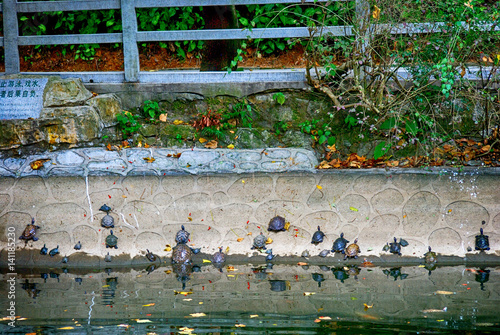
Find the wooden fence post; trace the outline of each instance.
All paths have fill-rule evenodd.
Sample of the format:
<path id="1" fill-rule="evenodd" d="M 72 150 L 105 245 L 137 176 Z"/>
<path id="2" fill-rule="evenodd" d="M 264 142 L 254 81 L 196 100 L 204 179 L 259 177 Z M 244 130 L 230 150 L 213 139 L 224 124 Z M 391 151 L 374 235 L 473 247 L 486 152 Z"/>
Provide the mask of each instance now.
<path id="1" fill-rule="evenodd" d="M 16 74 L 20 72 L 19 50 L 18 45 L 18 32 L 17 7 L 17 0 L 3 0 L 3 20 L 4 42 L 5 74 Z"/>
<path id="2" fill-rule="evenodd" d="M 137 18 L 134 0 L 121 0 L 122 29 L 123 41 L 124 67 L 125 82 L 138 82 L 139 78 L 140 65 L 139 60 L 139 55 L 137 43 Z"/>

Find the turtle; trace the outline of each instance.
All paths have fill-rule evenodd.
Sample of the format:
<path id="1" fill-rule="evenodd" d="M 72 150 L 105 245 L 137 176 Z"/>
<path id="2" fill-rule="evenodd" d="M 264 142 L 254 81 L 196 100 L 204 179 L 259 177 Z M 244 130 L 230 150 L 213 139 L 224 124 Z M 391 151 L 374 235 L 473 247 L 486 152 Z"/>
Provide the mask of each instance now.
<path id="1" fill-rule="evenodd" d="M 48 250 L 45 244 L 44 245 L 40 250 L 40 254 L 43 255 L 47 255 L 48 251 Z"/>
<path id="2" fill-rule="evenodd" d="M 323 274 L 319 273 L 313 273 L 312 275 L 312 279 L 316 282 L 318 283 L 318 287 L 321 287 L 321 283 L 324 281 L 325 281 Z"/>
<path id="3" fill-rule="evenodd" d="M 268 231 L 275 231 L 277 232 L 282 231 L 286 231 L 285 227 L 286 223 L 286 219 L 280 216 L 275 216 L 270 220 L 268 228 Z"/>
<path id="4" fill-rule="evenodd" d="M 157 264 L 151 264 L 146 268 L 147 274 L 148 276 L 149 274 L 157 269 Z"/>
<path id="5" fill-rule="evenodd" d="M 287 281 L 281 280 L 269 280 L 271 287 L 270 286 L 271 291 L 277 292 L 281 292 L 286 290 L 289 284 Z"/>
<path id="6" fill-rule="evenodd" d="M 267 239 L 263 234 L 261 231 L 260 234 L 255 237 L 253 241 L 253 245 L 251 249 L 257 249 L 261 250 L 261 249 L 265 250 L 267 249 L 265 245 L 267 240 Z"/>
<path id="7" fill-rule="evenodd" d="M 106 254 L 104 258 L 105 262 L 110 262 L 112 261 L 112 257 L 109 253 L 108 251 L 107 256 Z"/>
<path id="8" fill-rule="evenodd" d="M 437 261 L 437 257 L 436 253 L 431 251 L 431 247 L 429 245 L 428 250 L 428 252 L 424 254 L 425 263 L 429 264 L 431 263 L 435 263 Z"/>
<path id="9" fill-rule="evenodd" d="M 80 285 L 81 285 L 83 280 L 82 279 L 81 277 L 77 277 L 73 279 L 75 280 L 75 282 L 79 284 Z"/>
<path id="10" fill-rule="evenodd" d="M 79 240 L 78 242 L 74 247 L 75 250 L 80 250 L 82 246 Z"/>
<path id="11" fill-rule="evenodd" d="M 320 226 L 318 226 L 317 229 L 317 231 L 313 234 L 311 243 L 316 245 L 323 242 L 323 239 L 325 235 L 320 229 Z"/>
<path id="12" fill-rule="evenodd" d="M 475 276 L 475 281 L 476 281 L 480 283 L 480 289 L 485 292 L 484 285 L 485 282 L 489 281 L 489 277 L 490 271 L 483 267 L 483 268 L 478 269 Z"/>
<path id="13" fill-rule="evenodd" d="M 58 273 L 50 272 L 49 274 L 50 278 L 55 279 L 57 279 L 58 283 L 60 282 L 60 275 Z"/>
<path id="14" fill-rule="evenodd" d="M 22 234 L 19 238 L 19 239 L 28 241 L 29 240 L 37 241 L 39 239 L 36 236 L 37 229 L 40 229 L 40 227 L 34 224 L 36 219 L 32 218 L 32 222 L 26 226 Z"/>
<path id="15" fill-rule="evenodd" d="M 190 248 L 193 253 L 194 254 L 198 254 L 201 250 L 201 248 Z"/>
<path id="16" fill-rule="evenodd" d="M 334 253 L 339 252 L 343 254 L 345 254 L 345 249 L 349 241 L 344 238 L 344 233 L 341 233 L 339 238 L 336 239 L 333 243 L 332 250 L 330 250 Z"/>
<path id="17" fill-rule="evenodd" d="M 150 249 L 146 249 L 147 251 L 146 258 L 151 262 L 155 262 L 157 260 L 157 256 L 153 253 L 148 250 Z"/>
<path id="18" fill-rule="evenodd" d="M 117 249 L 118 248 L 117 246 L 118 238 L 113 234 L 113 230 L 110 230 L 110 235 L 107 236 L 105 241 L 106 245 L 106 248 L 113 248 Z"/>
<path id="19" fill-rule="evenodd" d="M 175 263 L 172 265 L 172 269 L 176 276 L 177 280 L 182 283 L 182 289 L 184 290 L 186 286 L 186 283 L 191 279 L 190 276 L 193 271 L 193 267 L 191 264 L 185 263 Z"/>
<path id="20" fill-rule="evenodd" d="M 46 281 L 49 277 L 50 276 L 46 273 L 41 273 L 40 276 L 41 279 L 44 279 L 44 283 L 46 283 Z"/>
<path id="21" fill-rule="evenodd" d="M 307 258 L 310 257 L 310 254 L 308 250 L 304 250 L 301 254 L 301 257 Z"/>
<path id="22" fill-rule="evenodd" d="M 408 276 L 408 274 L 403 274 L 401 271 L 401 267 L 395 267 L 397 268 L 384 269 L 383 272 L 385 274 L 389 277 L 390 276 L 394 278 L 394 282 L 395 281 L 399 278 L 401 280 L 403 280 L 407 278 Z"/>
<path id="23" fill-rule="evenodd" d="M 179 230 L 176 234 L 175 241 L 179 244 L 184 244 L 188 243 L 190 234 L 187 230 L 186 232 L 184 225 L 181 225 L 181 230 Z"/>
<path id="24" fill-rule="evenodd" d="M 223 246 L 219 247 L 219 251 L 218 251 L 213 255 L 212 260 L 213 263 L 224 263 L 225 261 L 225 255 L 222 250 L 223 248 L 221 247 Z"/>
<path id="25" fill-rule="evenodd" d="M 25 279 L 25 281 L 22 285 L 22 289 L 24 289 L 28 294 L 31 298 L 35 299 L 41 291 L 37 289 L 37 284 L 35 283 L 30 283 L 28 279 Z"/>
<path id="26" fill-rule="evenodd" d="M 59 252 L 58 246 L 59 248 L 58 244 L 57 247 L 52 249 L 49 251 L 49 255 L 52 257 L 60 253 Z"/>
<path id="27" fill-rule="evenodd" d="M 349 266 L 347 272 L 349 276 L 353 276 L 356 281 L 359 278 L 357 277 L 361 270 L 358 266 Z"/>
<path id="28" fill-rule="evenodd" d="M 403 247 L 403 245 L 401 242 L 402 238 L 398 244 L 396 237 L 394 237 L 394 242 L 391 242 L 389 245 L 389 252 L 394 254 L 398 254 L 399 256 L 403 255 L 401 253 L 401 247 Z M 408 243 L 406 241 L 404 242 Z M 409 244 L 405 244 L 407 245 Z"/>
<path id="29" fill-rule="evenodd" d="M 270 261 L 274 259 L 276 256 L 277 255 L 273 255 L 272 250 L 273 249 L 270 249 L 266 251 L 267 255 L 266 256 L 266 261 Z"/>
<path id="30" fill-rule="evenodd" d="M 62 259 L 62 263 L 66 263 L 64 264 L 68 263 L 69 260 L 67 256 L 64 256 Z"/>
<path id="31" fill-rule="evenodd" d="M 348 258 L 357 258 L 359 253 L 360 253 L 360 249 L 358 245 L 357 244 L 358 239 L 355 239 L 353 243 L 347 246 L 346 250 L 345 248 L 345 253 L 344 260 L 346 260 Z"/>
<path id="32" fill-rule="evenodd" d="M 102 206 L 101 206 L 99 210 L 102 211 L 106 212 L 106 214 L 101 220 L 101 226 L 105 228 L 114 228 L 114 219 L 113 217 L 109 215 L 109 213 L 111 210 L 111 208 L 105 204 Z"/>
<path id="33" fill-rule="evenodd" d="M 483 234 L 483 228 L 480 228 L 480 235 L 476 235 L 475 238 L 475 250 L 485 251 L 486 250 L 490 250 L 489 243 L 489 238 L 488 236 Z"/>
<path id="34" fill-rule="evenodd" d="M 190 264 L 193 253 L 191 249 L 186 244 L 182 243 L 178 243 L 173 249 L 172 254 L 172 263 Z"/>
<path id="35" fill-rule="evenodd" d="M 330 252 L 330 250 L 326 249 L 324 250 L 322 250 L 319 254 L 320 257 L 327 257 L 327 256 Z"/>

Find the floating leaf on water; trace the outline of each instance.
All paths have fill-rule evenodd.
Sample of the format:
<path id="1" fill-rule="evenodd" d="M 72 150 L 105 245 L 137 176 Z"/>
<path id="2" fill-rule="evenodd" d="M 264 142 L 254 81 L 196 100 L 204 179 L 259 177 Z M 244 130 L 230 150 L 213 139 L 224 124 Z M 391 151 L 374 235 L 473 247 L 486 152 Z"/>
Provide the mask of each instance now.
<path id="1" fill-rule="evenodd" d="M 134 321 L 136 321 L 138 323 L 151 323 L 152 321 L 148 319 L 134 319 Z"/>
<path id="2" fill-rule="evenodd" d="M 260 315 L 254 314 L 249 316 L 251 317 L 249 318 L 255 318 L 259 316 Z"/>
<path id="3" fill-rule="evenodd" d="M 237 269 L 236 269 L 232 266 L 227 266 L 226 270 L 227 268 L 227 271 L 237 271 Z"/>
<path id="4" fill-rule="evenodd" d="M 188 298 L 185 298 L 181 300 L 185 301 L 191 301 L 194 299 Z"/>
<path id="5" fill-rule="evenodd" d="M 235 324 L 235 327 L 242 328 L 242 327 L 246 327 L 246 325 L 242 324 Z"/>
<path id="6" fill-rule="evenodd" d="M 69 327 L 63 327 L 57 329 L 59 330 L 70 330 L 74 329 L 74 327 L 68 326 Z"/>
<path id="7" fill-rule="evenodd" d="M 143 305 L 143 307 L 148 307 L 155 306 L 155 303 L 151 303 Z"/>
<path id="8" fill-rule="evenodd" d="M 352 207 L 349 207 L 350 210 L 356 212 L 358 212 L 358 209 L 354 207 L 350 206 Z"/>
<path id="9" fill-rule="evenodd" d="M 373 304 L 371 305 L 369 305 L 365 303 L 363 304 L 364 306 L 364 311 L 366 311 L 371 308 L 373 308 Z"/>
<path id="10" fill-rule="evenodd" d="M 355 301 L 353 300 L 357 300 L 359 299 L 355 297 L 351 297 L 351 300 Z"/>
<path id="11" fill-rule="evenodd" d="M 190 316 L 195 317 L 199 317 L 206 316 L 206 314 L 201 312 L 199 313 L 194 313 L 190 314 Z"/>
<path id="12" fill-rule="evenodd" d="M 178 330 L 180 330 L 179 334 L 189 334 L 194 331 L 194 328 L 182 327 Z"/>
<path id="13" fill-rule="evenodd" d="M 178 291 L 174 290 L 174 295 L 181 294 L 179 295 L 184 295 L 186 296 L 190 294 L 194 294 L 193 293 L 192 291 Z"/>
<path id="14" fill-rule="evenodd" d="M 116 326 L 118 327 L 127 328 L 127 329 L 131 326 L 127 324 L 120 324 Z"/>
<path id="15" fill-rule="evenodd" d="M 304 292 L 303 295 L 306 296 L 314 295 L 316 293 L 314 292 Z"/>
<path id="16" fill-rule="evenodd" d="M 422 310 L 422 313 L 434 313 L 447 312 L 447 307 L 442 308 L 444 309 L 430 309 Z"/>
<path id="17" fill-rule="evenodd" d="M 144 157 L 143 159 L 148 163 L 153 163 L 155 160 L 155 158 L 151 157 Z"/>
<path id="18" fill-rule="evenodd" d="M 298 262 L 297 265 L 300 266 L 304 266 L 308 265 L 308 263 L 302 262 Z"/>
<path id="19" fill-rule="evenodd" d="M 435 294 L 446 295 L 453 295 L 457 293 L 455 292 L 447 291 L 439 290 L 435 292 Z"/>
<path id="20" fill-rule="evenodd" d="M 319 316 L 318 318 L 321 320 L 331 320 L 331 317 L 327 316 Z"/>
<path id="21" fill-rule="evenodd" d="M 203 263 L 212 263 L 210 260 L 204 259 L 203 258 Z"/>

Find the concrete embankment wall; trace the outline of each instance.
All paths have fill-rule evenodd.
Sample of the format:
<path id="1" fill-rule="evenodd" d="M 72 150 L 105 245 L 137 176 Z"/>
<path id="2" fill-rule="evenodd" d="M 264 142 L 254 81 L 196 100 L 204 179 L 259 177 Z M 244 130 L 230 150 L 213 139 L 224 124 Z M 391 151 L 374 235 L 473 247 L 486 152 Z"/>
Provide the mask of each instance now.
<path id="1" fill-rule="evenodd" d="M 208 254 L 215 252 L 219 246 L 229 247 L 229 254 L 251 255 L 256 252 L 251 249 L 253 238 L 262 231 L 274 241 L 268 246 L 278 255 L 299 255 L 306 249 L 313 255 L 332 247 L 332 243 L 342 231 L 349 241 L 358 238 L 362 256 L 387 254 L 381 248 L 394 237 L 406 239 L 410 245 L 402 249 L 403 255 L 421 257 L 430 245 L 436 252 L 447 255 L 466 256 L 469 246 L 474 252 L 474 240 L 481 227 L 489 237 L 491 249 L 488 253 L 500 256 L 500 176 L 495 170 L 472 170 L 459 173 L 455 170 L 399 170 L 355 170 L 300 172 L 182 174 L 133 172 L 121 174 L 45 175 L 33 172 L 27 175 L 0 177 L 0 248 L 5 260 L 8 227 L 15 227 L 17 250 L 33 250 L 20 256 L 18 263 L 28 266 L 48 262 L 38 251 L 45 244 L 50 249 L 58 245 L 61 255 L 83 255 L 103 257 L 107 253 L 132 257 L 144 255 L 146 248 L 163 257 L 169 257 L 171 253 L 165 250 L 167 243 L 173 247 L 175 234 L 183 224 L 191 234 L 190 244 Z M 110 205 L 115 223 L 114 233 L 118 238 L 118 249 L 107 249 L 104 242 L 110 230 L 101 227 L 100 222 L 105 213 L 98 210 L 104 204 Z M 33 216 L 40 228 L 37 234 L 39 241 L 25 243 L 17 238 Z M 276 233 L 267 231 L 268 222 L 274 215 L 282 215 L 291 224 L 288 231 Z M 319 225 L 326 236 L 325 241 L 317 246 L 311 244 L 311 237 Z M 83 250 L 77 251 L 72 248 L 80 240 Z"/>

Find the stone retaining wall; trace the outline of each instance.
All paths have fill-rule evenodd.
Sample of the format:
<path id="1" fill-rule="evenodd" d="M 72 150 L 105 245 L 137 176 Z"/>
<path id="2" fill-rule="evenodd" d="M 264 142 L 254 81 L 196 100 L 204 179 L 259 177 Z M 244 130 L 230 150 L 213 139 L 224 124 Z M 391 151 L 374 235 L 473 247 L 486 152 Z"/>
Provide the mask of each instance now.
<path id="1" fill-rule="evenodd" d="M 429 245 L 440 254 L 465 256 L 469 247 L 474 249 L 474 238 L 482 227 L 489 237 L 491 249 L 488 253 L 500 256 L 500 179 L 496 170 L 472 170 L 460 173 L 455 170 L 438 170 L 434 172 L 422 170 L 346 170 L 321 172 L 228 173 L 192 174 L 171 174 L 160 169 L 152 174 L 128 168 L 128 174 L 92 172 L 79 176 L 37 175 L 37 170 L 19 177 L 0 177 L 0 250 L 7 246 L 6 228 L 14 226 L 18 237 L 33 216 L 41 228 L 38 233 L 39 241 L 26 243 L 17 239 L 18 249 L 31 248 L 38 251 L 45 243 L 49 249 L 58 245 L 62 255 L 70 255 L 78 252 L 72 248 L 80 240 L 82 244 L 82 251 L 90 255 L 103 257 L 108 251 L 113 255 L 125 254 L 131 257 L 144 254 L 146 248 L 163 257 L 170 257 L 170 252 L 164 251 L 166 244 L 174 245 L 174 235 L 182 224 L 191 232 L 191 245 L 209 254 L 215 252 L 219 246 L 229 247 L 229 253 L 252 255 L 252 239 L 262 231 L 274 241 L 269 245 L 277 255 L 300 255 L 306 248 L 313 255 L 332 247 L 332 242 L 343 231 L 350 242 L 358 237 L 362 256 L 386 254 L 381 248 L 394 237 L 406 239 L 411 245 L 403 249 L 403 255 L 421 257 Z M 104 213 L 98 209 L 105 203 L 111 207 L 116 226 L 114 232 L 118 239 L 118 249 L 106 250 L 104 242 L 110 231 L 99 226 Z M 287 232 L 267 233 L 268 222 L 275 215 L 284 216 L 291 224 Z M 325 241 L 317 246 L 311 245 L 311 237 L 319 225 L 326 236 Z M 34 252 L 26 264 L 35 262 L 38 252 Z M 76 174 L 79 168 L 72 166 Z"/>

